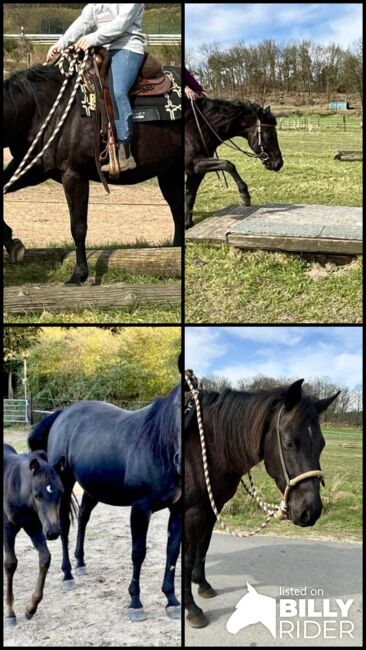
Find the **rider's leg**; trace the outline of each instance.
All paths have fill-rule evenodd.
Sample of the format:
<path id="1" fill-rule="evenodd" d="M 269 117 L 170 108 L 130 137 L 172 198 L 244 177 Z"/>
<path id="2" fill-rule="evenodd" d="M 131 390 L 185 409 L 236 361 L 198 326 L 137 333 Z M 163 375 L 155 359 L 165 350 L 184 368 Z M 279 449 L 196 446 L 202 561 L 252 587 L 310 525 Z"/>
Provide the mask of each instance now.
<path id="1" fill-rule="evenodd" d="M 132 121 L 132 111 L 128 95 L 129 91 L 136 79 L 140 68 L 143 62 L 143 54 L 133 52 L 126 49 L 111 49 L 110 52 L 111 59 L 110 78 L 115 115 L 115 122 L 117 134 L 118 148 L 118 155 L 120 170 L 133 169 L 136 165 L 130 150 L 130 143 L 132 135 L 133 122 Z"/>

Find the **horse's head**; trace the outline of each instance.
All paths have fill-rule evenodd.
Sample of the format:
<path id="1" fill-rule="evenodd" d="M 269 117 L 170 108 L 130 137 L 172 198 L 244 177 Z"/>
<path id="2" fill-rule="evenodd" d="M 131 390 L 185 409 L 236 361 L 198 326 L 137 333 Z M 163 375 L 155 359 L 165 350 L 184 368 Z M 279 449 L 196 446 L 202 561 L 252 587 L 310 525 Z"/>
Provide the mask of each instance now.
<path id="1" fill-rule="evenodd" d="M 29 466 L 31 477 L 31 487 L 33 506 L 37 513 L 41 523 L 45 537 L 49 540 L 57 539 L 61 532 L 59 511 L 60 509 L 60 502 L 63 492 L 63 486 L 58 473 L 63 470 L 65 462 L 63 457 L 55 466 L 49 465 L 45 452 L 38 451 L 32 453 L 30 457 Z"/>
<path id="2" fill-rule="evenodd" d="M 245 120 L 247 125 L 245 131 L 245 135 L 252 150 L 261 157 L 262 162 L 267 169 L 273 171 L 279 171 L 283 165 L 283 161 L 277 137 L 276 128 L 276 120 L 269 107 L 263 108 L 258 106 L 252 115 L 245 115 Z"/>
<path id="3" fill-rule="evenodd" d="M 284 493 L 289 479 L 294 479 L 304 473 L 314 470 L 320 470 L 320 455 L 325 445 L 319 422 L 319 417 L 337 397 L 339 392 L 326 399 L 316 399 L 302 394 L 302 379 L 297 381 L 288 387 L 282 399 L 275 409 L 264 442 L 264 460 L 267 471 L 275 481 L 279 489 Z M 320 482 L 319 477 L 309 477 L 301 480 L 288 490 L 288 515 L 292 522 L 303 527 L 314 525 L 321 513 L 322 505 L 320 494 Z"/>

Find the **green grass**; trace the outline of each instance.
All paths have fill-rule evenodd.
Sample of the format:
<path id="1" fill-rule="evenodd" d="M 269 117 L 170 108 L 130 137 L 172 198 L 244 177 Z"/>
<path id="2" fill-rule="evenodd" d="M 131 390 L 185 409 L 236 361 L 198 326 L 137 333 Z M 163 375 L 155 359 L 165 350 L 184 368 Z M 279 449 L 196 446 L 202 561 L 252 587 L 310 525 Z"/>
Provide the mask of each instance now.
<path id="1" fill-rule="evenodd" d="M 323 429 L 326 445 L 321 457 L 321 464 L 325 477 L 325 488 L 321 488 L 321 496 L 323 504 L 323 512 L 313 528 L 301 528 L 287 521 L 272 520 L 262 534 L 307 538 L 316 538 L 320 537 L 332 539 L 360 541 L 362 537 L 362 432 L 347 430 L 348 436 L 344 438 L 343 430 Z M 242 531 L 249 532 L 253 530 L 264 521 L 264 514 L 256 503 L 245 494 L 241 485 L 236 494 L 230 502 L 224 507 L 223 514 L 224 521 L 229 525 Z M 279 493 L 273 481 L 268 475 L 262 463 L 252 472 L 255 485 L 259 493 L 267 502 L 279 504 Z M 352 447 L 342 446 L 351 444 L 352 440 Z"/>
<path id="2" fill-rule="evenodd" d="M 186 323 L 205 322 L 217 323 L 226 322 L 259 323 L 282 322 L 361 322 L 361 258 L 351 264 L 338 268 L 330 263 L 324 270 L 316 263 L 307 261 L 299 255 L 260 251 L 244 251 L 238 256 L 225 245 L 217 246 L 190 243 L 186 253 Z M 237 167 L 238 171 L 248 184 L 253 204 L 292 203 L 360 206 L 362 202 L 361 162 L 342 162 L 333 160 L 333 153 L 339 149 L 361 148 L 360 128 L 355 128 L 345 132 L 336 129 L 307 131 L 278 131 L 278 137 L 284 160 L 284 167 L 278 174 L 265 170 L 259 162 L 250 160 L 241 154 L 221 146 L 219 152 L 221 158 L 229 158 Z M 199 190 L 194 217 L 196 223 L 229 205 L 241 203 L 236 186 L 228 175 L 229 190 L 212 174 L 207 174 Z M 238 139 L 238 144 L 243 147 L 243 142 Z M 355 117 L 355 126 L 360 120 Z"/>

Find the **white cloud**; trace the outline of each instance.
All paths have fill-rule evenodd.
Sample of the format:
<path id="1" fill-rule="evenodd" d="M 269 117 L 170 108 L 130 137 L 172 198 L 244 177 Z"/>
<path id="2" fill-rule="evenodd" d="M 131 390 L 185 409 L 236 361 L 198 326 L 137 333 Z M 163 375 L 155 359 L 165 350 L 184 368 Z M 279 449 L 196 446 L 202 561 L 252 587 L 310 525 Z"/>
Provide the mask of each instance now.
<path id="1" fill-rule="evenodd" d="M 304 328 L 296 327 L 275 327 L 268 326 L 262 327 L 247 326 L 243 327 L 234 327 L 222 328 L 227 332 L 246 340 L 250 340 L 262 343 L 284 344 L 292 346 L 300 342 L 302 338 L 306 335 L 306 331 Z"/>
<path id="2" fill-rule="evenodd" d="M 205 374 L 216 360 L 226 354 L 227 350 L 227 346 L 222 340 L 219 332 L 216 328 L 210 327 L 198 327 L 194 328 L 185 328 L 185 364 L 186 368 L 192 368 L 198 376 Z"/>

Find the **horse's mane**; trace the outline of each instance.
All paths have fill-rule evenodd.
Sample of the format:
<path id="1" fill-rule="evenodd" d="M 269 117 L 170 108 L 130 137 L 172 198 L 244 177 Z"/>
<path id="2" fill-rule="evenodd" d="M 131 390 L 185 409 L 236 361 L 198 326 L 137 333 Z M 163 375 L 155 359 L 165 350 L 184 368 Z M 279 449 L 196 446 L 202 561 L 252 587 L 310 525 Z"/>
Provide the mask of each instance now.
<path id="1" fill-rule="evenodd" d="M 268 428 L 274 412 L 274 407 L 284 399 L 288 386 L 281 386 L 272 389 L 249 392 L 227 389 L 220 393 L 209 391 L 200 391 L 200 399 L 204 424 L 211 433 L 210 437 L 215 447 L 215 456 L 221 457 L 229 462 L 238 457 L 245 460 L 249 463 L 257 462 L 259 458 L 264 436 Z M 309 418 L 314 412 L 314 399 L 308 396 L 303 395 L 299 403 L 289 413 L 289 418 Z"/>
<path id="2" fill-rule="evenodd" d="M 37 64 L 25 70 L 18 71 L 14 73 L 4 81 L 4 93 L 8 93 L 15 105 L 14 93 L 20 93 L 26 96 L 32 96 L 36 106 L 38 114 L 40 112 L 39 99 L 38 95 L 43 88 L 40 84 L 49 81 L 61 81 L 61 74 L 58 68 L 52 65 L 47 65 Z"/>
<path id="3" fill-rule="evenodd" d="M 139 441 L 144 441 L 156 456 L 160 456 L 163 460 L 172 459 L 179 447 L 179 443 L 180 429 L 177 430 L 176 420 L 177 397 L 181 390 L 181 386 L 177 385 L 167 396 L 157 398 L 151 405 L 144 420 L 139 437 Z M 178 403 L 180 408 L 180 400 L 178 396 Z M 178 420 L 180 424 L 180 416 Z"/>
<path id="4" fill-rule="evenodd" d="M 255 116 L 261 116 L 264 112 L 264 108 L 260 105 L 254 102 L 248 101 L 244 102 L 239 100 L 233 100 L 231 101 L 223 99 L 200 97 L 196 100 L 197 107 L 204 112 L 206 118 L 210 121 L 214 119 L 219 114 L 228 120 L 234 119 L 244 114 Z M 271 124 L 276 125 L 276 117 L 269 111 L 265 112 L 266 119 Z"/>

